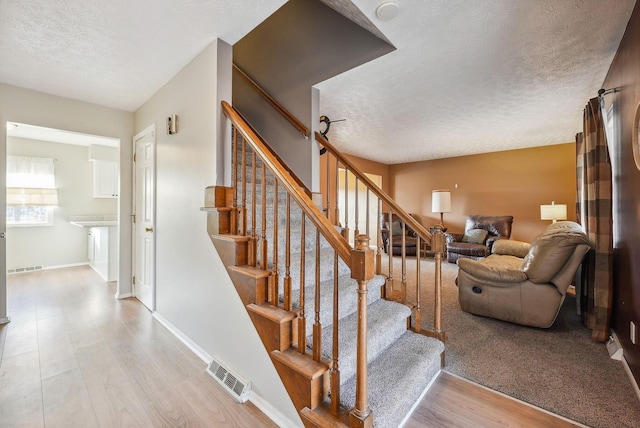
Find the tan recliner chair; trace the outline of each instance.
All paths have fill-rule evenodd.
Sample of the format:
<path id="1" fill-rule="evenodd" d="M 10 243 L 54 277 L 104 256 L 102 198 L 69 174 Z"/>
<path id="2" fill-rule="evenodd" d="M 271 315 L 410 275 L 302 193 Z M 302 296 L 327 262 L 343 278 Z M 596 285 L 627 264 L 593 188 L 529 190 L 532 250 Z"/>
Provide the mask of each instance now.
<path id="1" fill-rule="evenodd" d="M 551 327 L 555 320 L 576 272 L 589 248 L 589 242 L 580 225 L 573 222 L 565 221 L 549 225 L 544 232 L 535 238 L 531 244 L 512 240 L 499 240 L 494 243 L 491 256 L 479 261 L 464 259 L 458 259 L 459 273 L 456 281 L 459 288 L 459 302 L 463 311 L 519 324 L 544 328 Z"/>

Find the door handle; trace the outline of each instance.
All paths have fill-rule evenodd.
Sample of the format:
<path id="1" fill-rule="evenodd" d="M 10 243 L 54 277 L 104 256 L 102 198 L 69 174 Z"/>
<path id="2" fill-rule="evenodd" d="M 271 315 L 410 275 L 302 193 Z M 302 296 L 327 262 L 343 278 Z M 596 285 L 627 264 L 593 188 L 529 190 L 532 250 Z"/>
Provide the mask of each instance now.
<path id="1" fill-rule="evenodd" d="M 144 229 L 146 230 L 144 231 L 149 232 L 153 232 L 153 228 L 152 227 L 148 227 Z"/>

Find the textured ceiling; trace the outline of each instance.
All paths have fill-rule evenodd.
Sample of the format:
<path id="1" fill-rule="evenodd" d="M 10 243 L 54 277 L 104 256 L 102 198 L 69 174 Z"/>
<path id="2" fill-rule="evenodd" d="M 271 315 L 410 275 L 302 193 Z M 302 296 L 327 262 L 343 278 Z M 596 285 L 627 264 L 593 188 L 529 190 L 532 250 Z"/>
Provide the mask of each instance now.
<path id="1" fill-rule="evenodd" d="M 353 0 L 355 4 L 398 50 L 318 85 L 321 92 L 321 114 L 348 121 L 333 124 L 329 137 L 333 143 L 348 153 L 387 163 L 396 163 L 569 142 L 580 129 L 583 105 L 599 90 L 631 14 L 635 0 L 399 0 L 400 14 L 392 21 L 379 21 L 374 10 L 383 0 Z M 281 6 L 285 0 L 135 0 L 0 0 L 0 82 L 131 111 L 135 110 L 215 38 L 233 44 Z M 345 2 L 341 0 L 322 0 L 328 4 Z"/>
<path id="2" fill-rule="evenodd" d="M 582 128 L 582 111 L 589 98 L 597 95 L 627 25 L 635 0 L 520 0 L 398 0 L 401 12 L 394 20 L 382 22 L 375 17 L 375 1 L 355 0 L 364 12 L 398 49 L 394 52 L 320 84 L 320 112 L 332 119 L 348 119 L 332 126 L 328 136 L 334 144 L 347 153 L 386 163 L 399 163 L 570 142 Z"/>

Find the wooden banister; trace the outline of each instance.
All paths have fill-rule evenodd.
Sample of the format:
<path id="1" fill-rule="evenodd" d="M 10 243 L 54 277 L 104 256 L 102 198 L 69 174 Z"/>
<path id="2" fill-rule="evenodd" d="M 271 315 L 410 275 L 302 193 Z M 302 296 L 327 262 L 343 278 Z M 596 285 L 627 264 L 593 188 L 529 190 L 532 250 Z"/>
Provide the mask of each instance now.
<path id="1" fill-rule="evenodd" d="M 222 101 L 222 108 L 225 115 L 231 122 L 238 131 L 245 137 L 247 142 L 255 152 L 259 154 L 262 160 L 269 168 L 281 185 L 300 207 L 304 213 L 329 243 L 335 250 L 340 258 L 351 268 L 351 248 L 349 244 L 335 228 L 333 224 L 327 219 L 323 213 L 307 196 L 306 192 L 296 185 L 291 182 L 291 174 L 274 155 L 254 130 L 252 129 L 235 109 L 225 101 Z"/>
<path id="2" fill-rule="evenodd" d="M 362 182 L 386 205 L 408 226 L 426 242 L 431 243 L 431 233 L 422 226 L 416 219 L 411 216 L 389 196 L 355 166 L 355 165 L 333 146 L 319 132 L 315 132 L 315 139 L 332 154 L 341 163 Z"/>
<path id="3" fill-rule="evenodd" d="M 305 138 L 309 137 L 310 133 L 309 129 L 299 120 L 279 103 L 271 96 L 257 83 L 240 68 L 235 64 L 233 64 L 234 70 L 238 72 L 243 78 L 249 82 L 253 89 L 257 92 L 277 111 L 297 129 Z"/>

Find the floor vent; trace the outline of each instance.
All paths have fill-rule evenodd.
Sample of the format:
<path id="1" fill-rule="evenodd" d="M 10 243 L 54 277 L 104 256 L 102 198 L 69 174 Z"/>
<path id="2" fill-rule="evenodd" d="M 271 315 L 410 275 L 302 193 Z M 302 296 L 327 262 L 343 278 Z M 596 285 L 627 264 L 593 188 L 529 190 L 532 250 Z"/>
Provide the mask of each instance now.
<path id="1" fill-rule="evenodd" d="M 236 401 L 243 403 L 248 400 L 251 387 L 251 383 L 244 380 L 232 372 L 218 361 L 214 358 L 206 371 L 212 377 L 226 390 L 227 390 Z"/>
<path id="2" fill-rule="evenodd" d="M 36 266 L 19 267 L 15 268 L 11 268 L 7 270 L 7 274 L 22 273 L 31 272 L 43 270 L 45 266 L 41 265 L 34 265 Z"/>

